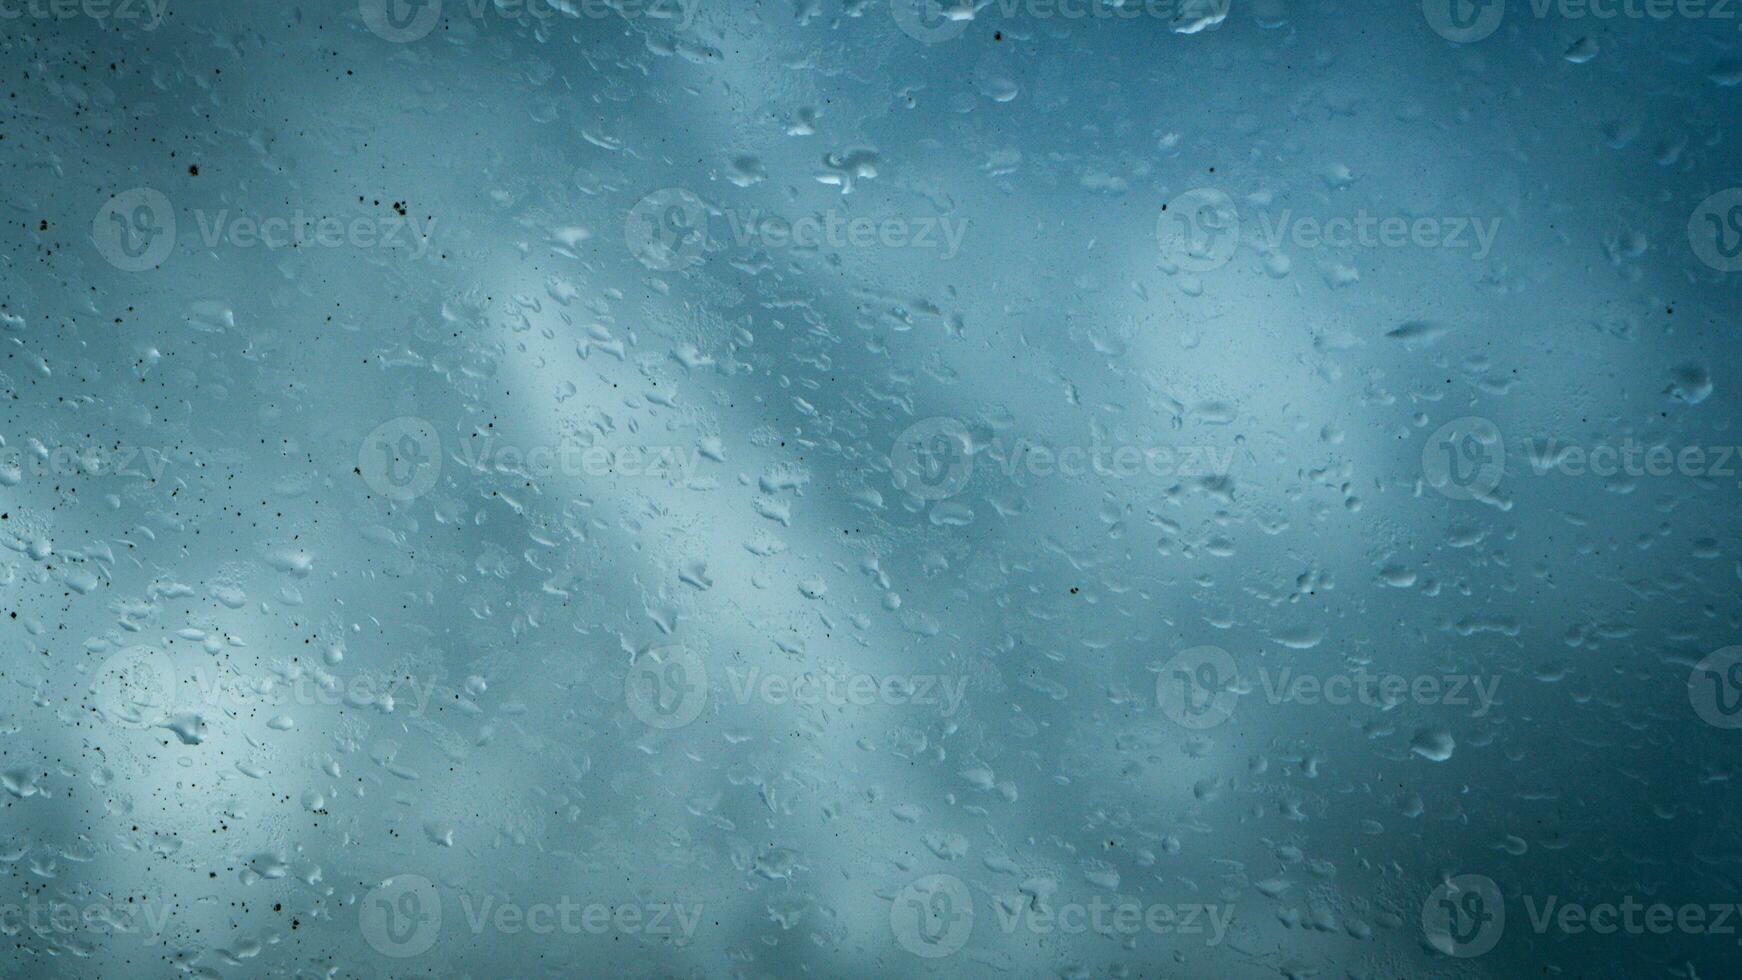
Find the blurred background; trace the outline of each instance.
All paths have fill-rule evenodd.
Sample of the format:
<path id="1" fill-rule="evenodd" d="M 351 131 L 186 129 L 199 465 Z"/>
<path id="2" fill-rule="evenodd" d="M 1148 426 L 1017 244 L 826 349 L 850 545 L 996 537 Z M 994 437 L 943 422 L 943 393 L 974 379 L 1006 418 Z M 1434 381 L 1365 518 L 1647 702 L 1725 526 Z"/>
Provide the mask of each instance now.
<path id="1" fill-rule="evenodd" d="M 1742 297 L 1742 9 L 1692 1 L 786 0 L 0 0 L 0 977 L 96 977 L 1726 977 L 1737 971 L 1742 874 L 1735 771 L 1742 732 L 1742 436 L 1732 378 Z"/>

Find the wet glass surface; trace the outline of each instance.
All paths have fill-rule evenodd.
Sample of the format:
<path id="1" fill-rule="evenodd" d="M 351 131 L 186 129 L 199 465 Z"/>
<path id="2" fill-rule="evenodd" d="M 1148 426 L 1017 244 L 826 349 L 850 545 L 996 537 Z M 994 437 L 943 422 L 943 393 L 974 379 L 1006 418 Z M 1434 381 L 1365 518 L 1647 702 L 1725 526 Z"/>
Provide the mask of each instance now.
<path id="1" fill-rule="evenodd" d="M 1285 0 L 737 0 L 0 0 L 0 977 L 1631 977 L 1719 978 L 1737 973 L 1742 863 L 1734 772 L 1742 745 L 1742 436 L 1733 379 L 1742 309 L 1742 7 L 1691 0 L 1320 2 Z"/>

